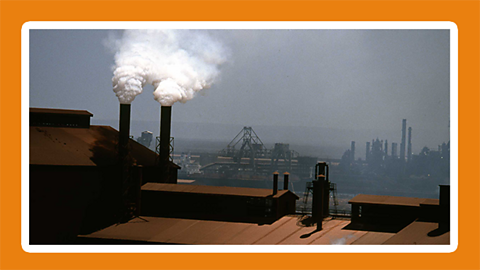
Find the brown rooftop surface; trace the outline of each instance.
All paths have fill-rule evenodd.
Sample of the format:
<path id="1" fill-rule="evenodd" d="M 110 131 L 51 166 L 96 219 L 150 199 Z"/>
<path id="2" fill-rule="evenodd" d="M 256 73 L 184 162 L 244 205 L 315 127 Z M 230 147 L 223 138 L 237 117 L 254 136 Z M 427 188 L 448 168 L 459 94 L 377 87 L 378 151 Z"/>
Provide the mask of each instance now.
<path id="1" fill-rule="evenodd" d="M 191 185 L 185 185 L 169 184 L 157 183 L 149 182 L 142 186 L 142 191 L 152 191 L 175 192 L 191 193 L 212 194 L 226 195 L 237 196 L 260 197 L 266 197 L 272 195 L 272 189 L 248 188 L 233 187 L 221 186 L 213 186 Z M 289 193 L 295 196 L 297 196 L 287 190 L 279 190 L 275 196 L 272 197 L 277 198 L 287 193 Z"/>
<path id="2" fill-rule="evenodd" d="M 114 165 L 117 161 L 116 149 L 118 141 L 118 131 L 108 126 L 90 126 L 90 128 L 47 127 L 30 127 L 30 164 L 35 165 L 52 165 L 75 166 L 97 166 Z M 133 140 L 130 140 L 131 152 L 138 165 L 149 166 L 155 165 L 156 154 L 147 148 Z"/>
<path id="3" fill-rule="evenodd" d="M 450 232 L 446 232 L 441 234 L 437 236 L 428 236 L 429 233 L 434 232 L 438 229 L 438 223 L 415 221 L 387 240 L 384 244 L 391 244 L 395 245 L 402 244 L 450 244 Z"/>
<path id="4" fill-rule="evenodd" d="M 397 234 L 367 231 L 349 230 L 344 228 L 351 222 L 346 219 L 327 219 L 323 221 L 323 230 L 317 232 L 315 227 L 306 227 L 299 225 L 298 216 L 285 216 L 272 224 L 258 225 L 259 224 L 213 221 L 155 217 L 146 217 L 136 218 L 124 224 L 117 224 L 91 234 L 80 236 L 85 239 L 122 240 L 143 241 L 147 243 L 192 244 L 238 245 L 242 244 L 257 245 L 327 245 L 404 244 L 449 244 L 449 232 L 437 237 L 426 236 L 428 232 L 439 226 L 435 223 L 421 222 L 415 222 L 408 226 Z"/>
<path id="5" fill-rule="evenodd" d="M 403 197 L 387 196 L 375 195 L 371 195 L 359 194 L 353 198 L 347 203 L 352 204 L 371 204 L 390 205 L 413 206 L 419 206 L 423 203 L 434 204 L 436 203 L 438 205 L 439 199 L 427 199 L 423 198 Z"/>
<path id="6" fill-rule="evenodd" d="M 36 113 L 55 114 L 61 114 L 80 115 L 84 115 L 93 116 L 93 114 L 85 110 L 78 110 L 62 109 L 42 108 L 30 108 L 29 111 L 31 113 Z"/>

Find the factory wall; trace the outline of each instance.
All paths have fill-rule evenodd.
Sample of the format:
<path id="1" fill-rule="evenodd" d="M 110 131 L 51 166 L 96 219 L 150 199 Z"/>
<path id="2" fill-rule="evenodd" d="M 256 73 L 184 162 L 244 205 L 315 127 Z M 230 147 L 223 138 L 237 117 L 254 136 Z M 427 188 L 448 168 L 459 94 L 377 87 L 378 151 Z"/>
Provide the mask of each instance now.
<path id="1" fill-rule="evenodd" d="M 221 194 L 211 194 L 172 192 L 152 191 L 142 190 L 142 210 L 141 215 L 146 216 L 185 218 L 227 221 L 261 223 L 270 223 L 287 214 L 291 214 L 295 213 L 295 205 L 296 197 L 292 194 L 286 194 L 280 198 L 264 197 L 236 196 L 232 196 Z"/>
<path id="2" fill-rule="evenodd" d="M 114 220 L 120 192 L 115 188 L 120 186 L 114 184 L 115 176 L 115 171 L 107 168 L 101 168 L 90 166 L 78 166 L 30 165 L 30 201 L 29 205 L 30 229 L 30 244 L 70 243 L 80 232 L 87 232 L 110 225 Z"/>

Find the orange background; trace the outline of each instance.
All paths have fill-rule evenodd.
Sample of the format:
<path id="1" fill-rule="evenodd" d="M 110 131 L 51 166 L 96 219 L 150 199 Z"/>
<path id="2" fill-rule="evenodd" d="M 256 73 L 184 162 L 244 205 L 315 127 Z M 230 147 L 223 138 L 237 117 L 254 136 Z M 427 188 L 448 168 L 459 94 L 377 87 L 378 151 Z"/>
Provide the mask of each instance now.
<path id="1" fill-rule="evenodd" d="M 157 268 L 180 269 L 186 268 L 213 269 L 243 269 L 247 268 L 274 269 L 298 268 L 309 269 L 480 269 L 479 175 L 480 123 L 479 101 L 479 60 L 480 6 L 479 1 L 285 1 L 175 1 L 101 1 L 0 1 L 1 69 L 0 121 L 1 129 L 0 211 L 1 215 L 0 240 L 0 269 L 153 269 Z M 457 24 L 459 37 L 459 246 L 455 252 L 448 254 L 30 254 L 23 251 L 20 242 L 21 225 L 20 208 L 21 171 L 20 156 L 21 40 L 21 26 L 28 21 L 131 21 L 186 20 L 251 20 L 255 21 L 276 20 L 331 21 L 451 21 Z"/>

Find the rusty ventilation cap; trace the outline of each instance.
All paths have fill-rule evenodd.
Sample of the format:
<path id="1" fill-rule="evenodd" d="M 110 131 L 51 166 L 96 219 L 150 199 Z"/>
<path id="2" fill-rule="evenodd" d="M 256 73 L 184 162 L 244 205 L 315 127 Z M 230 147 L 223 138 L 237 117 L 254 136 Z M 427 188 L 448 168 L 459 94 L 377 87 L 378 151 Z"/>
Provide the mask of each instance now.
<path id="1" fill-rule="evenodd" d="M 284 175 L 289 175 L 291 173 L 285 172 L 284 171 Z"/>
<path id="2" fill-rule="evenodd" d="M 278 171 L 276 171 L 272 174 L 277 175 L 279 174 Z"/>

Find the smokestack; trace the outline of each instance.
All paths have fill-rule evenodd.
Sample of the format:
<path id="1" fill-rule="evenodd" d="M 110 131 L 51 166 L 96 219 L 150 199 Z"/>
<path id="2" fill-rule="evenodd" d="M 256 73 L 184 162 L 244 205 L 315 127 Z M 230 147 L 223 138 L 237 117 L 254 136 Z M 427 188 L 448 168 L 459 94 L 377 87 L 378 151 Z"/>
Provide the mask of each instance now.
<path id="1" fill-rule="evenodd" d="M 408 143 L 407 158 L 408 162 L 410 162 L 412 157 L 412 145 L 411 141 L 412 133 L 412 129 L 410 126 L 408 129 Z"/>
<path id="2" fill-rule="evenodd" d="M 396 159 L 397 157 L 397 145 L 399 144 L 392 142 L 392 148 L 391 152 L 392 150 L 391 156 L 392 154 L 392 158 Z"/>
<path id="3" fill-rule="evenodd" d="M 385 140 L 385 145 L 384 146 L 385 150 L 384 148 L 385 152 L 385 158 L 389 157 L 388 156 L 388 140 Z"/>
<path id="4" fill-rule="evenodd" d="M 313 193 L 312 212 L 312 216 L 313 220 L 317 225 L 317 230 L 322 230 L 322 223 L 324 215 L 325 202 L 324 198 L 325 190 L 325 175 L 317 175 L 317 180 L 312 181 L 313 185 Z"/>
<path id="5" fill-rule="evenodd" d="M 439 204 L 440 208 L 439 229 L 445 230 L 449 230 L 450 228 L 450 186 L 448 185 L 440 185 Z"/>
<path id="6" fill-rule="evenodd" d="M 355 141 L 352 141 L 351 144 L 351 162 L 353 163 L 355 160 Z"/>
<path id="7" fill-rule="evenodd" d="M 404 161 L 405 159 L 406 141 L 406 119 L 403 119 L 402 122 L 402 139 L 400 147 L 400 159 Z"/>
<path id="8" fill-rule="evenodd" d="M 170 142 L 171 120 L 171 106 L 161 106 L 161 112 L 160 116 L 161 120 L 160 125 L 160 158 L 161 162 L 167 162 L 169 161 L 170 153 Z"/>
<path id="9" fill-rule="evenodd" d="M 124 165 L 126 158 L 128 154 L 128 147 L 130 127 L 130 123 L 131 105 L 129 104 L 120 104 L 119 129 L 119 143 L 118 147 L 119 155 L 119 161 L 122 166 Z"/>
<path id="10" fill-rule="evenodd" d="M 289 188 L 288 189 L 289 181 L 289 174 L 290 173 L 286 172 L 284 174 L 284 185 L 283 190 L 288 190 Z"/>
<path id="11" fill-rule="evenodd" d="M 368 163 L 370 151 L 370 142 L 366 142 L 366 160 Z"/>
<path id="12" fill-rule="evenodd" d="M 160 142 L 159 165 L 162 169 L 162 175 L 164 182 L 168 182 L 169 175 L 169 171 L 170 165 L 169 167 L 170 155 L 170 141 L 171 119 L 171 106 L 161 106 L 160 123 Z"/>
<path id="13" fill-rule="evenodd" d="M 278 177 L 279 173 L 278 172 L 274 172 L 273 175 L 273 195 L 276 195 L 278 190 Z"/>

